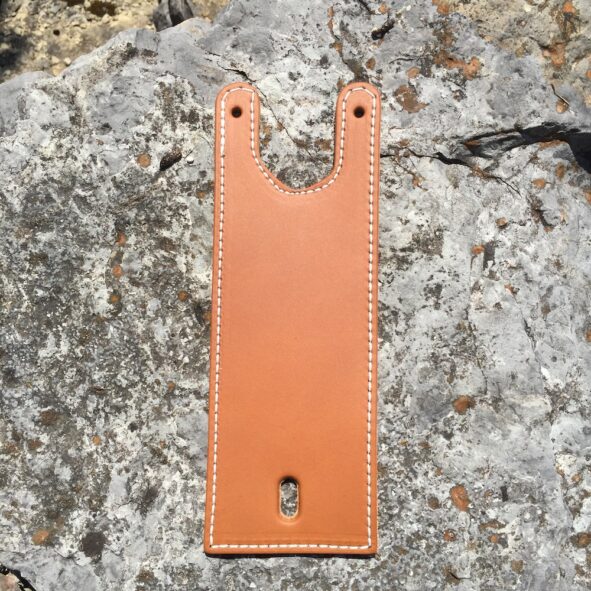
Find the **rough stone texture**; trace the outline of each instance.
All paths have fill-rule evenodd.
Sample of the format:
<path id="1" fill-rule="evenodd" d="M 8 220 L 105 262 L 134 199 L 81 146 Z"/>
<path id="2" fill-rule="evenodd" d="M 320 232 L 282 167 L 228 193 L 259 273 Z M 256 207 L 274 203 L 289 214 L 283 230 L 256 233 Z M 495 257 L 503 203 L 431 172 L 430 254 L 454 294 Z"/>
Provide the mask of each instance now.
<path id="1" fill-rule="evenodd" d="M 154 29 L 154 24 L 159 29 L 179 23 L 190 15 L 211 19 L 228 0 L 127 0 L 14 0 L 0 0 L 0 83 L 20 73 L 35 70 L 43 70 L 57 75 L 77 57 L 100 46 L 117 33 L 132 27 Z"/>
<path id="2" fill-rule="evenodd" d="M 158 0 L 51 0 L 0 0 L 0 82 L 22 72 L 34 70 L 43 70 L 57 75 L 77 57 L 100 46 L 117 33 L 131 27 L 153 27 L 150 19 Z"/>
<path id="3" fill-rule="evenodd" d="M 153 20 L 157 31 L 177 25 L 184 21 L 194 17 L 198 17 L 212 19 L 219 11 L 223 7 L 228 3 L 228 0 L 159 0 L 158 5 L 153 15 Z"/>
<path id="4" fill-rule="evenodd" d="M 27 75 L 0 86 L 0 241 L 1 284 L 0 560 L 41 590 L 256 589 L 544 590 L 581 591 L 591 586 L 591 430 L 590 423 L 591 347 L 590 275 L 591 245 L 591 119 L 587 103 L 589 59 L 581 57 L 573 70 L 569 56 L 550 78 L 543 52 L 514 51 L 518 38 L 507 45 L 483 33 L 520 8 L 508 0 L 484 11 L 485 1 L 463 4 L 464 16 L 429 0 L 381 5 L 365 1 L 317 3 L 234 1 L 212 26 L 193 20 L 163 32 L 127 31 L 56 76 Z M 380 86 L 384 100 L 380 237 L 379 491 L 380 553 L 373 559 L 294 557 L 222 559 L 206 557 L 201 550 L 206 456 L 212 204 L 212 105 L 221 85 L 242 78 L 258 85 L 264 98 L 263 157 L 281 179 L 299 188 L 327 174 L 332 160 L 332 119 L 337 87 L 354 79 L 367 79 Z M 578 28 L 570 40 L 589 54 L 590 4 L 574 0 Z M 528 23 L 539 10 L 563 10 L 566 3 L 529 1 L 522 6 Z M 514 27 L 513 37 L 527 36 L 528 28 Z"/>

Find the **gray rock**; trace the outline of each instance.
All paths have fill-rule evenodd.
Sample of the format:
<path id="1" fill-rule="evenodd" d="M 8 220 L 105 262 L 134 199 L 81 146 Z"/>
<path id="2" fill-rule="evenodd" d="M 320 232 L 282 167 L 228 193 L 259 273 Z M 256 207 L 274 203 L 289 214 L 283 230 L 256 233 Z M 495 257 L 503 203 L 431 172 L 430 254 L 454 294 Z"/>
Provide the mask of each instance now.
<path id="1" fill-rule="evenodd" d="M 160 0 L 157 7 L 154 11 L 153 18 L 156 29 L 160 31 L 166 28 L 177 25 L 186 20 L 198 16 L 198 11 L 190 0 Z"/>
<path id="2" fill-rule="evenodd" d="M 76 61 L 59 76 L 19 78 L 0 87 L 0 260 L 1 266 L 0 562 L 21 572 L 38 590 L 203 589 L 333 589 L 584 590 L 591 584 L 590 426 L 591 344 L 590 278 L 591 242 L 590 116 L 584 84 L 548 76 L 543 58 L 480 36 L 484 25 L 425 0 L 381 6 L 370 2 L 276 3 L 234 1 L 211 27 L 193 19 L 159 33 L 130 30 Z M 263 158 L 283 181 L 299 188 L 328 174 L 332 159 L 333 110 L 338 87 L 356 78 L 372 81 L 383 93 L 380 253 L 379 449 L 380 553 L 373 559 L 294 557 L 221 559 L 205 557 L 201 547 L 207 442 L 208 345 L 211 271 L 213 101 L 221 85 L 247 79 L 259 87 L 264 101 Z M 588 26 L 589 8 L 576 3 L 580 25 Z"/>

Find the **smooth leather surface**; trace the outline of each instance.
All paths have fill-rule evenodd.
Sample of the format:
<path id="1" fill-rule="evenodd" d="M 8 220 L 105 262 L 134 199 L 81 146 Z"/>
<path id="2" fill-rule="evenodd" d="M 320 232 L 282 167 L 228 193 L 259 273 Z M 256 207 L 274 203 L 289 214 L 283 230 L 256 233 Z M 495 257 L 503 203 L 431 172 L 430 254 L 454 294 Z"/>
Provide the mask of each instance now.
<path id="1" fill-rule="evenodd" d="M 299 191 L 285 186 L 270 173 L 259 156 L 259 97 L 254 87 L 239 82 L 222 89 L 216 103 L 216 158 L 208 470 L 204 549 L 211 554 L 320 554 L 374 554 L 377 548 L 376 464 L 377 295 L 379 142 L 380 101 L 377 89 L 365 83 L 353 83 L 339 93 L 335 126 L 335 162 L 332 172 L 319 183 Z M 299 509 L 294 519 L 282 516 L 279 504 L 279 485 L 286 476 L 299 482 Z"/>

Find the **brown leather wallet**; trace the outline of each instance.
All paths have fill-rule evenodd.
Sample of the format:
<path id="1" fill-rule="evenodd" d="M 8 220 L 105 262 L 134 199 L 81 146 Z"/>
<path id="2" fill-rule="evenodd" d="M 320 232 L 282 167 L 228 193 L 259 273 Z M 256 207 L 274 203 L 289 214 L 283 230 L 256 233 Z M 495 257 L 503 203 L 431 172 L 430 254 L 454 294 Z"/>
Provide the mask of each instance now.
<path id="1" fill-rule="evenodd" d="M 278 181 L 261 161 L 259 150 L 259 96 L 249 84 L 237 83 L 223 88 L 216 102 L 216 152 L 208 471 L 204 550 L 213 554 L 374 554 L 377 548 L 376 438 L 378 206 L 380 96 L 370 84 L 352 83 L 341 90 L 337 103 L 334 169 L 326 178 L 308 188 L 295 190 Z M 281 507 L 281 488 L 286 480 L 298 487 L 296 515 L 287 515 Z"/>

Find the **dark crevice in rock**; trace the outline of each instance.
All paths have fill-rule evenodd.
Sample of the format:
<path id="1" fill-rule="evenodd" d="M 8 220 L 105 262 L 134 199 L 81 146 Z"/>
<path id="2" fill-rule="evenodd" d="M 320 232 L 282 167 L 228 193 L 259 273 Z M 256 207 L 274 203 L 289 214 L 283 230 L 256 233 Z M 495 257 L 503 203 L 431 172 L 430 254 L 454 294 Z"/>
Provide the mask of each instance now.
<path id="1" fill-rule="evenodd" d="M 568 139 L 567 140 L 577 162 L 584 170 L 591 173 L 591 133 L 586 132 L 577 134 Z"/>
<path id="2" fill-rule="evenodd" d="M 220 66 L 224 71 L 236 73 L 237 74 L 243 78 L 243 80 L 253 84 L 255 83 L 250 77 L 246 71 L 237 68 L 231 67 L 227 67 L 220 65 Z M 216 54 L 211 54 L 214 55 L 218 55 Z M 220 57 L 222 56 L 217 56 Z"/>
<path id="3" fill-rule="evenodd" d="M 473 136 L 463 142 L 464 147 L 468 149 L 472 155 L 483 158 L 494 159 L 506 152 L 522 146 L 559 140 L 568 143 L 578 164 L 588 172 L 591 172 L 591 132 L 584 131 L 577 127 L 571 127 L 552 122 L 546 122 L 539 125 L 527 128 L 516 127 L 509 129 L 489 132 Z"/>
<path id="4" fill-rule="evenodd" d="M 372 31 L 371 36 L 372 40 L 379 40 L 383 39 L 390 30 L 394 27 L 395 23 L 395 19 L 390 18 L 385 21 L 385 23 L 378 28 Z"/>
<path id="5" fill-rule="evenodd" d="M 373 12 L 366 0 L 357 0 L 357 3 L 362 6 L 365 11 L 370 14 L 373 14 Z"/>
<path id="6" fill-rule="evenodd" d="M 546 219 L 545 215 L 545 211 L 543 207 L 541 202 L 537 199 L 530 199 L 530 207 L 532 216 L 534 220 L 542 224 L 545 229 L 554 229 L 555 225 L 551 223 Z"/>
<path id="7" fill-rule="evenodd" d="M 264 104 L 269 110 L 280 127 L 284 130 L 286 134 L 293 144 L 299 148 L 303 148 L 311 159 L 314 160 L 314 157 L 306 145 L 304 145 L 302 141 L 297 141 L 290 133 L 287 126 L 279 119 L 271 106 L 269 101 L 266 95 L 258 88 L 259 95 L 260 94 L 264 100 Z"/>
<path id="8" fill-rule="evenodd" d="M 3 565 L 0 565 L 0 575 L 6 576 L 11 575 L 18 580 L 18 587 L 14 589 L 19 591 L 36 591 L 32 584 L 23 576 L 19 570 L 15 569 L 11 569 Z M 8 590 L 13 587 L 7 587 Z"/>
<path id="9" fill-rule="evenodd" d="M 449 157 L 445 155 L 440 152 L 436 152 L 432 157 L 439 160 L 443 163 L 448 165 L 455 164 L 468 167 L 469 168 L 474 168 L 470 164 L 463 160 L 459 158 Z"/>
<path id="10" fill-rule="evenodd" d="M 298 142 L 294 137 L 292 137 L 286 125 L 278 118 L 266 96 L 259 88 L 258 92 L 264 100 L 264 104 L 269 110 L 276 121 L 285 132 L 291 141 L 298 147 L 303 147 L 310 158 L 315 159 L 306 146 L 302 146 L 302 142 Z M 255 80 L 251 78 L 249 74 L 244 70 L 234 67 L 230 67 L 219 64 L 224 71 L 236 73 L 245 81 L 251 84 L 256 84 Z M 222 57 L 211 52 L 207 52 L 217 57 Z"/>
<path id="11" fill-rule="evenodd" d="M 343 64 L 349 69 L 353 76 L 352 81 L 368 81 L 368 77 L 365 68 L 359 60 L 349 57 L 345 57 L 344 50 L 344 41 L 348 41 L 354 47 L 355 41 L 347 25 L 342 20 L 339 24 L 339 35 L 336 34 L 334 30 L 334 25 L 332 21 L 333 16 L 331 16 L 331 20 L 329 22 L 329 31 L 334 41 L 332 46 L 337 52 Z"/>
<path id="12" fill-rule="evenodd" d="M 164 171 L 171 167 L 182 159 L 182 153 L 179 147 L 174 147 L 171 151 L 167 152 L 161 159 L 159 167 L 160 171 Z"/>
<path id="13" fill-rule="evenodd" d="M 468 167 L 474 170 L 475 168 L 466 158 L 474 157 L 495 160 L 505 153 L 517 148 L 538 143 L 548 143 L 554 141 L 561 141 L 568 144 L 577 163 L 587 172 L 591 172 L 591 133 L 576 127 L 571 127 L 552 122 L 547 122 L 540 125 L 527 128 L 517 127 L 484 133 L 472 136 L 462 142 L 462 148 L 452 150 L 452 155 L 446 155 L 441 152 L 433 154 L 424 154 L 408 149 L 415 157 L 437 159 L 448 165 L 455 164 Z M 389 152 L 382 152 L 381 157 L 390 157 L 396 155 Z M 491 174 L 487 171 L 481 171 L 487 176 L 505 181 Z"/>
<path id="14" fill-rule="evenodd" d="M 518 196 L 523 197 L 523 196 L 516 186 L 500 176 L 494 174 L 487 169 L 483 169 L 460 158 L 447 156 L 438 151 L 434 154 L 425 154 L 419 153 L 409 148 L 405 148 L 414 156 L 420 158 L 425 158 L 434 159 L 439 161 L 446 165 L 459 165 L 470 169 L 473 173 L 481 178 L 494 180 L 505 185 Z M 387 152 L 383 152 L 379 154 L 382 157 L 392 157 L 397 158 L 399 154 L 395 154 Z M 531 198 L 527 195 L 526 198 L 531 204 Z M 537 218 L 534 218 L 538 221 L 541 221 Z"/>
<path id="15" fill-rule="evenodd" d="M 153 14 L 153 19 L 155 26 L 158 31 L 177 25 L 188 19 L 198 16 L 198 11 L 190 0 L 161 0 Z"/>

